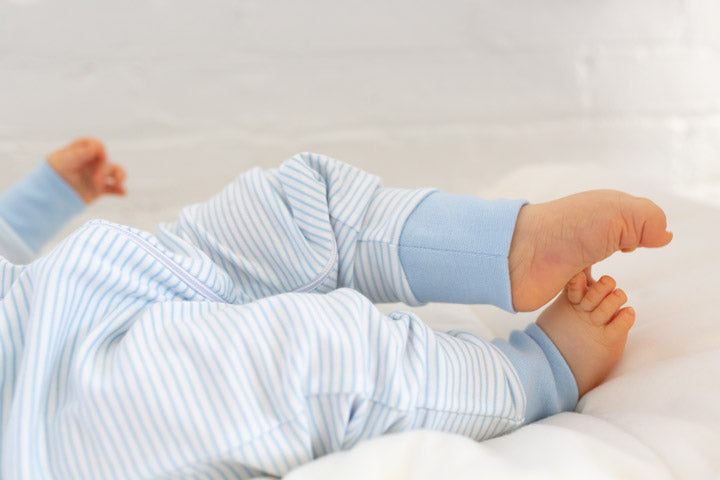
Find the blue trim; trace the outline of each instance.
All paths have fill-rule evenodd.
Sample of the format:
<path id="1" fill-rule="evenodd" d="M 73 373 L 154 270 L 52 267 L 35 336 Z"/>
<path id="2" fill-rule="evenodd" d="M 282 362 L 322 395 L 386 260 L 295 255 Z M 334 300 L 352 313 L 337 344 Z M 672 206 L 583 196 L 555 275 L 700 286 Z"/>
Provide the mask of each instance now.
<path id="1" fill-rule="evenodd" d="M 525 423 L 529 423 L 560 412 L 574 410 L 578 400 L 578 391 L 576 381 L 566 361 L 560 352 L 543 330 L 533 323 L 528 326 L 524 331 L 512 331 L 508 342 L 502 339 L 496 339 L 491 342 L 503 351 L 517 371 L 526 393 L 527 402 Z"/>
<path id="2" fill-rule="evenodd" d="M 433 192 L 420 203 L 406 221 L 399 242 L 399 256 L 410 286 L 417 299 L 422 302 L 442 302 L 491 304 L 513 312 L 508 265 L 508 255 L 518 213 L 526 201 L 501 199 L 490 201 L 467 195 L 455 195 L 442 192 Z"/>
<path id="3" fill-rule="evenodd" d="M 85 207 L 84 202 L 66 182 L 44 161 L 41 165 L 0 196 L 0 216 L 18 235 L 34 253 L 38 253 L 45 244 L 75 215 L 81 212 Z"/>
<path id="4" fill-rule="evenodd" d="M 34 259 L 35 255 L 15 231 L 12 227 L 10 227 L 0 216 L 0 256 L 4 258 L 12 263 L 17 265 L 30 263 Z"/>

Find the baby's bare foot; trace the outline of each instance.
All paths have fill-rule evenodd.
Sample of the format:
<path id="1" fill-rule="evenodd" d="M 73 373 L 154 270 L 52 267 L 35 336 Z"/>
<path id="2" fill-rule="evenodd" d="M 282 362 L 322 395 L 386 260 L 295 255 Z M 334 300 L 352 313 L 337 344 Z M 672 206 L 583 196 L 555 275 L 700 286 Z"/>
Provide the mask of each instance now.
<path id="1" fill-rule="evenodd" d="M 664 212 L 655 204 L 649 200 L 610 190 L 598 190 L 581 193 L 549 202 L 524 206 L 519 213 L 509 255 L 509 267 L 513 307 L 519 311 L 530 311 L 539 308 L 550 300 L 558 293 L 574 274 L 608 257 L 616 251 L 631 251 L 638 247 L 659 247 L 669 244 L 673 235 L 666 230 L 666 218 Z"/>
<path id="2" fill-rule="evenodd" d="M 572 278 L 563 292 L 539 317 L 536 323 L 551 339 L 566 360 L 576 380 L 580 397 L 598 385 L 606 376 L 619 359 L 624 349 L 628 333 L 635 320 L 635 312 L 631 307 L 620 308 L 628 299 L 621 289 L 615 289 L 615 282 L 610 276 L 604 276 L 595 283 L 583 273 L 579 273 Z"/>

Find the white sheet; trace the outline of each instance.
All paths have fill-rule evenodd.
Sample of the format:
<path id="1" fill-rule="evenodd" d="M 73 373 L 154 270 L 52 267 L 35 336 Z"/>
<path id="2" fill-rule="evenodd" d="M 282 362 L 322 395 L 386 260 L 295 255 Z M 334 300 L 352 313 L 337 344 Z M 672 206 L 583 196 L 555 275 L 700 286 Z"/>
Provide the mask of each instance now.
<path id="1" fill-rule="evenodd" d="M 675 237 L 671 246 L 660 250 L 639 250 L 632 254 L 617 254 L 594 269 L 597 274 L 610 273 L 627 293 L 638 314 L 624 356 L 605 382 L 582 398 L 575 412 L 563 413 L 527 426 L 505 436 L 480 443 L 459 436 L 427 431 L 408 432 L 367 441 L 348 451 L 327 456 L 302 467 L 285 477 L 289 480 L 355 479 L 520 478 L 647 478 L 720 479 L 720 318 L 718 306 L 720 290 L 716 281 L 720 258 L 717 247 L 720 232 L 720 209 L 680 198 L 644 184 L 641 177 L 590 166 L 559 165 L 525 168 L 507 176 L 505 180 L 477 192 L 484 197 L 523 197 L 536 202 L 591 188 L 616 188 L 653 199 L 666 210 Z M 487 306 L 429 305 L 415 310 L 435 329 L 464 328 L 487 338 L 502 335 L 535 319 L 536 313 L 512 315 Z M 384 309 L 408 308 L 394 305 Z"/>

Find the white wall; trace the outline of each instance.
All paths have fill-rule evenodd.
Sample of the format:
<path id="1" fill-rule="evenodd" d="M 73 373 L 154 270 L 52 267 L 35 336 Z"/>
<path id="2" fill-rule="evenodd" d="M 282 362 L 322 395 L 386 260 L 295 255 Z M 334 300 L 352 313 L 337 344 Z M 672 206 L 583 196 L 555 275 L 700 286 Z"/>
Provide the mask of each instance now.
<path id="1" fill-rule="evenodd" d="M 326 153 L 380 174 L 388 185 L 413 186 L 429 184 L 457 192 L 471 192 L 519 164 L 572 160 L 608 163 L 618 168 L 645 167 L 649 176 L 687 194 L 697 194 L 720 203 L 720 2 L 713 0 L 283 0 L 150 0 L 0 0 L 0 188 L 6 187 L 52 149 L 79 135 L 94 135 L 105 141 L 113 158 L 129 167 L 131 196 L 125 201 L 103 201 L 82 219 L 97 215 L 149 229 L 156 220 L 171 217 L 180 205 L 207 197 L 239 172 L 253 165 L 274 166 L 296 151 L 310 150 Z"/>

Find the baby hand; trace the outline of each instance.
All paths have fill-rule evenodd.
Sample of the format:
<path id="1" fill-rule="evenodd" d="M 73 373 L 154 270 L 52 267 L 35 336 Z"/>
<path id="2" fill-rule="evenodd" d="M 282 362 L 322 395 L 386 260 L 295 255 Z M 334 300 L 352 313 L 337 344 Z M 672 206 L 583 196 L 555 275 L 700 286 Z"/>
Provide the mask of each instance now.
<path id="1" fill-rule="evenodd" d="M 47 162 L 54 171 L 70 185 L 86 204 L 91 203 L 104 194 L 125 195 L 126 191 L 123 184 L 126 176 L 125 170 L 120 166 L 108 162 L 104 146 L 100 141 L 90 138 L 80 138 L 68 145 L 51 153 L 47 158 Z"/>

